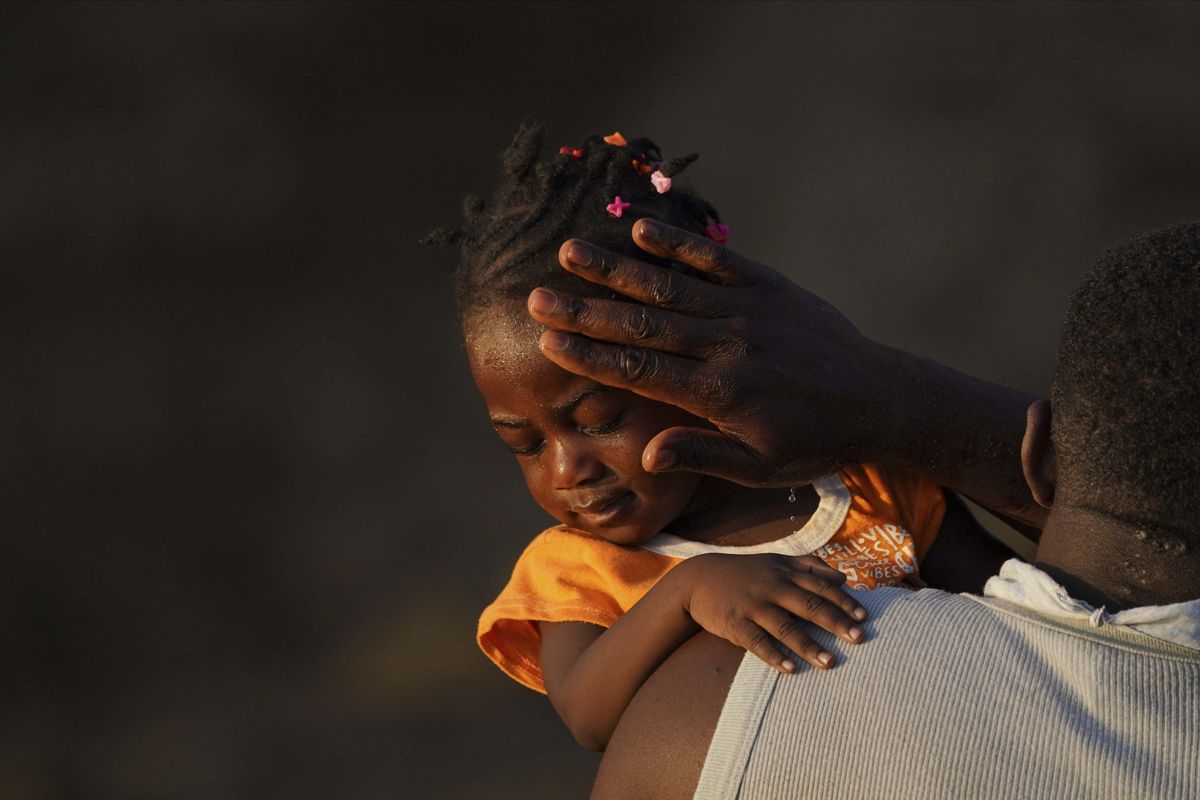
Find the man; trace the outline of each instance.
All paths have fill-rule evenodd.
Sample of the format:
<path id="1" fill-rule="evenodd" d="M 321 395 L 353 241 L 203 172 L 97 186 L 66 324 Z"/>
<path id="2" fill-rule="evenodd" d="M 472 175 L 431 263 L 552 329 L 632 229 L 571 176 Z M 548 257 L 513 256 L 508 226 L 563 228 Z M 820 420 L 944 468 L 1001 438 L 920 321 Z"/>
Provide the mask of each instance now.
<path id="1" fill-rule="evenodd" d="M 830 673 L 779 676 L 722 642 L 699 636 L 664 663 L 630 706 L 610 745 L 596 784 L 597 797 L 742 797 L 1030 797 L 1200 797 L 1200 489 L 1200 223 L 1159 231 L 1108 252 L 1071 299 L 1051 399 L 1030 404 L 1020 462 L 1030 497 L 1047 510 L 1035 567 L 1010 561 L 979 598 L 932 591 L 881 590 L 863 595 L 871 640 Z M 695 393 L 677 391 L 692 376 L 772 368 L 741 355 L 721 365 L 695 357 L 721 324 L 651 309 L 637 323 L 675 354 L 631 354 L 616 304 L 588 309 L 565 297 L 567 329 L 622 342 L 623 348 L 575 338 L 547 355 L 565 366 L 630 383 L 654 384 L 659 399 L 696 404 Z M 769 407 L 744 380 L 711 416 L 718 432 L 667 431 L 647 447 L 645 465 L 654 469 L 664 449 L 752 481 L 790 473 L 811 457 L 770 426 L 787 424 L 767 413 L 757 429 L 738 422 L 733 408 Z M 965 470 L 925 458 L 963 488 L 1032 523 L 1041 520 L 1020 502 L 1000 503 L 1006 481 L 1000 445 Z M 944 400 L 957 395 L 971 414 L 1005 405 L 1005 393 L 929 367 L 936 418 L 955 426 Z M 626 287 L 654 279 L 623 263 L 605 271 L 607 278 L 624 271 Z M 984 437 L 1008 442 L 1003 414 L 994 414 Z M 729 256 L 721 256 L 733 281 L 753 282 Z M 705 296 L 710 314 L 724 295 L 717 287 Z M 845 351 L 863 347 L 851 333 L 842 333 Z M 795 396 L 801 392 L 784 379 L 775 389 Z M 913 437 L 895 432 L 878 437 L 904 443 Z M 899 354 L 900 369 L 912 369 L 912 358 Z M 673 249 L 687 238 L 675 231 Z"/>

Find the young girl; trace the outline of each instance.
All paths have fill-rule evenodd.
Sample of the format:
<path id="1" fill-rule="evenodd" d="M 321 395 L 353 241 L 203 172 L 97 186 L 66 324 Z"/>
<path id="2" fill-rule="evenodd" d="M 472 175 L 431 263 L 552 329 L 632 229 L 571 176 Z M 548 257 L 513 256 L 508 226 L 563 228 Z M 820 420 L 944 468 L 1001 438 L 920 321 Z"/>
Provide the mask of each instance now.
<path id="1" fill-rule="evenodd" d="M 923 585 L 918 569 L 944 588 L 968 588 L 935 576 L 963 559 L 980 558 L 987 540 L 968 513 L 927 479 L 885 466 L 857 466 L 794 489 L 750 489 L 710 477 L 683 473 L 647 474 L 640 465 L 646 443 L 665 428 L 707 424 L 676 408 L 566 372 L 543 357 L 537 345 L 542 328 L 528 317 L 526 302 L 535 287 L 560 288 L 580 296 L 616 298 L 613 294 L 559 268 L 556 252 L 565 238 L 578 237 L 607 249 L 662 264 L 633 246 L 629 230 L 638 218 L 649 217 L 723 241 L 728 232 L 712 205 L 672 182 L 697 156 L 665 161 L 649 139 L 626 140 L 620 133 L 591 137 L 538 163 L 542 128 L 525 125 L 502 156 L 503 182 L 488 202 L 467 197 L 465 230 L 442 228 L 427 237 L 428 243 L 462 242 L 462 260 L 456 275 L 456 296 L 471 369 L 496 431 L 513 453 L 535 501 L 560 523 L 537 536 L 520 557 L 508 585 L 482 615 L 478 629 L 479 646 L 503 671 L 528 687 L 546 693 L 580 744 L 602 750 L 628 702 L 663 659 L 701 627 L 740 645 L 782 671 L 795 671 L 794 653 L 816 667 L 829 668 L 834 657 L 805 634 L 798 620 L 808 620 L 851 643 L 862 641 L 865 612 L 841 586 Z M 992 549 L 997 564 L 1005 554 Z"/>

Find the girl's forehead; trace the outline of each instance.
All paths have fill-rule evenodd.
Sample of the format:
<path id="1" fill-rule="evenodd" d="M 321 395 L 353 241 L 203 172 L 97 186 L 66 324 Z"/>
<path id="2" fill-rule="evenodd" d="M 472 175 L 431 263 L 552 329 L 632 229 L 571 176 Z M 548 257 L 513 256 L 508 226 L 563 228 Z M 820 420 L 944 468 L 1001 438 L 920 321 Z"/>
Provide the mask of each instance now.
<path id="1" fill-rule="evenodd" d="M 522 353 L 538 349 L 537 343 L 541 334 L 546 328 L 529 317 L 523 302 L 513 300 L 492 304 L 487 307 L 472 312 L 464 320 L 463 331 L 466 344 L 470 352 L 493 352 L 498 356 Z"/>
<path id="2" fill-rule="evenodd" d="M 545 357 L 538 345 L 538 340 L 545 327 L 527 317 L 523 320 L 510 315 L 496 315 L 489 318 L 479 318 L 466 329 L 467 352 L 473 377 L 477 387 L 492 410 L 514 411 L 519 407 L 540 407 L 555 404 L 588 388 L 597 388 L 606 393 L 622 391 L 603 386 L 589 378 L 568 372 Z"/>
<path id="3" fill-rule="evenodd" d="M 532 379 L 536 375 L 545 373 L 547 367 L 555 367 L 541 353 L 538 341 L 545 328 L 528 317 L 524 312 L 524 305 L 516 306 L 519 314 L 497 306 L 472 315 L 464 323 L 464 333 L 468 357 L 477 380 L 482 372 L 493 373 L 492 377 L 503 377 L 516 381 Z"/>

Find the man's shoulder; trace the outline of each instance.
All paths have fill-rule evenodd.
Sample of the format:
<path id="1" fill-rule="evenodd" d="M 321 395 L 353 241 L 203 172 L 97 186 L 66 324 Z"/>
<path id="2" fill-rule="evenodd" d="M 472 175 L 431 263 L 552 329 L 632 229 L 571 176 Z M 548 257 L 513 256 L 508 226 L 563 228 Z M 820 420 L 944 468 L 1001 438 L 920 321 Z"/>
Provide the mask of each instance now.
<path id="1" fill-rule="evenodd" d="M 965 625 L 981 626 L 997 617 L 996 611 L 980 598 L 973 595 L 953 593 L 931 588 L 911 589 L 900 587 L 881 587 L 873 589 L 855 589 L 852 594 L 868 611 L 868 625 L 875 628 L 874 633 L 886 635 L 897 629 L 896 635 L 911 637 L 921 630 L 927 631 L 961 628 Z"/>
<path id="2" fill-rule="evenodd" d="M 981 608 L 976 598 L 971 595 L 952 593 L 932 588 L 913 589 L 899 586 L 884 586 L 872 589 L 854 589 L 854 597 L 870 610 L 874 609 L 883 610 L 899 607 L 908 608 L 942 608 L 946 607 L 967 608 Z"/>

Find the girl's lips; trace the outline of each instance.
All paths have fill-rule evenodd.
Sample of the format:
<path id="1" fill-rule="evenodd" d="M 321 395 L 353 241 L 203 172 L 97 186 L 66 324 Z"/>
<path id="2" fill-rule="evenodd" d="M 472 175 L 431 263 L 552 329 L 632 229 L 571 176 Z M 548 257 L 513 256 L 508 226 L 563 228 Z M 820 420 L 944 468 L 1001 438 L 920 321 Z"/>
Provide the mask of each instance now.
<path id="1" fill-rule="evenodd" d="M 579 519 L 586 521 L 589 525 L 602 526 L 610 524 L 632 507 L 636 496 L 630 490 L 594 508 L 582 509 L 575 509 L 574 512 Z"/>

